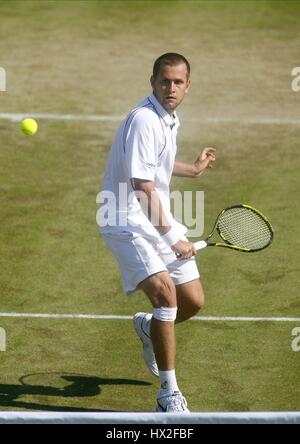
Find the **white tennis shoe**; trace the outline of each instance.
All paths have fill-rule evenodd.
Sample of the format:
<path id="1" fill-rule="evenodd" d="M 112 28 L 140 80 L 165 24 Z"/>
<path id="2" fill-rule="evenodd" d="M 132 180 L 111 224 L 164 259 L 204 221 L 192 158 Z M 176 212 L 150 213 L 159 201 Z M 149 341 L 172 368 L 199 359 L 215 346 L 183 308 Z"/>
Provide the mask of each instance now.
<path id="1" fill-rule="evenodd" d="M 187 404 L 186 400 L 183 396 L 180 391 L 175 391 L 172 393 L 163 394 L 163 390 L 158 393 L 157 402 L 157 406 L 156 411 L 159 412 L 184 412 L 188 413 L 190 412 L 188 408 L 187 409 Z"/>
<path id="2" fill-rule="evenodd" d="M 148 313 L 139 312 L 134 315 L 133 320 L 134 327 L 137 334 L 142 342 L 143 346 L 143 352 L 144 360 L 148 368 L 153 375 L 158 377 L 159 375 L 158 369 L 154 353 L 151 339 L 149 335 L 146 331 L 145 326 L 146 322 L 151 319 L 152 315 Z"/>

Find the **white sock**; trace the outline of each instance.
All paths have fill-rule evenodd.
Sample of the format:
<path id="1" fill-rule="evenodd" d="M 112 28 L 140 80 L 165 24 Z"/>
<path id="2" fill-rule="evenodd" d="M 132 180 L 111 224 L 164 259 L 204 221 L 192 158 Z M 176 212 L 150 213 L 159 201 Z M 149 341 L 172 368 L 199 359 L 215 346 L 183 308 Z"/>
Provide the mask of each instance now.
<path id="1" fill-rule="evenodd" d="M 175 371 L 174 369 L 172 370 L 163 371 L 159 370 L 159 374 L 161 385 L 161 390 L 162 390 L 173 393 L 175 391 L 179 391 L 179 390 L 176 379 Z"/>

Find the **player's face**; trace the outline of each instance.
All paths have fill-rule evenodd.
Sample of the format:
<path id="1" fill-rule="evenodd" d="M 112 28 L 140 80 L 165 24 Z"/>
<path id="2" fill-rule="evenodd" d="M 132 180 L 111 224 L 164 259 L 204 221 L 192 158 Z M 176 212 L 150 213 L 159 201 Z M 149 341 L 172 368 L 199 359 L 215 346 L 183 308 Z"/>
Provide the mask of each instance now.
<path id="1" fill-rule="evenodd" d="M 151 77 L 151 84 L 155 96 L 166 111 L 171 114 L 177 107 L 182 101 L 189 88 L 190 82 L 188 78 L 187 66 L 183 63 L 175 66 L 164 65 L 161 69 L 159 73 L 156 78 Z"/>

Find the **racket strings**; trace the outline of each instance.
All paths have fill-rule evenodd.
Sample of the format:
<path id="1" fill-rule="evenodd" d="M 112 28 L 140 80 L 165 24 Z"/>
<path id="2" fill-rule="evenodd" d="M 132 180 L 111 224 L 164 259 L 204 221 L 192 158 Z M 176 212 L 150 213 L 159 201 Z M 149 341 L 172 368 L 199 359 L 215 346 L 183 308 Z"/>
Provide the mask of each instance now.
<path id="1" fill-rule="evenodd" d="M 261 215 L 246 207 L 238 207 L 234 208 L 231 208 L 222 213 L 218 222 L 217 227 L 221 237 L 230 244 L 244 248 L 256 250 L 263 248 L 270 243 L 272 236 L 272 232 L 268 224 Z"/>

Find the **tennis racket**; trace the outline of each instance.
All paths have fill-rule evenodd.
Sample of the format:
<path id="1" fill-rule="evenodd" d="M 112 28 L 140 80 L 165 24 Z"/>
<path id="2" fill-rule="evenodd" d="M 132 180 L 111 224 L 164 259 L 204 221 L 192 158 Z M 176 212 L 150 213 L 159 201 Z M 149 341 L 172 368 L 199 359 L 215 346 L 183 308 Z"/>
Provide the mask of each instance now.
<path id="1" fill-rule="evenodd" d="M 200 250 L 209 246 L 223 247 L 243 252 L 255 252 L 260 251 L 268 247 L 272 242 L 274 235 L 271 224 L 263 214 L 249 205 L 241 204 L 237 204 L 223 209 L 217 218 L 213 229 L 208 237 L 204 240 L 194 243 L 196 250 Z M 217 231 L 223 242 L 211 242 L 210 240 Z"/>

